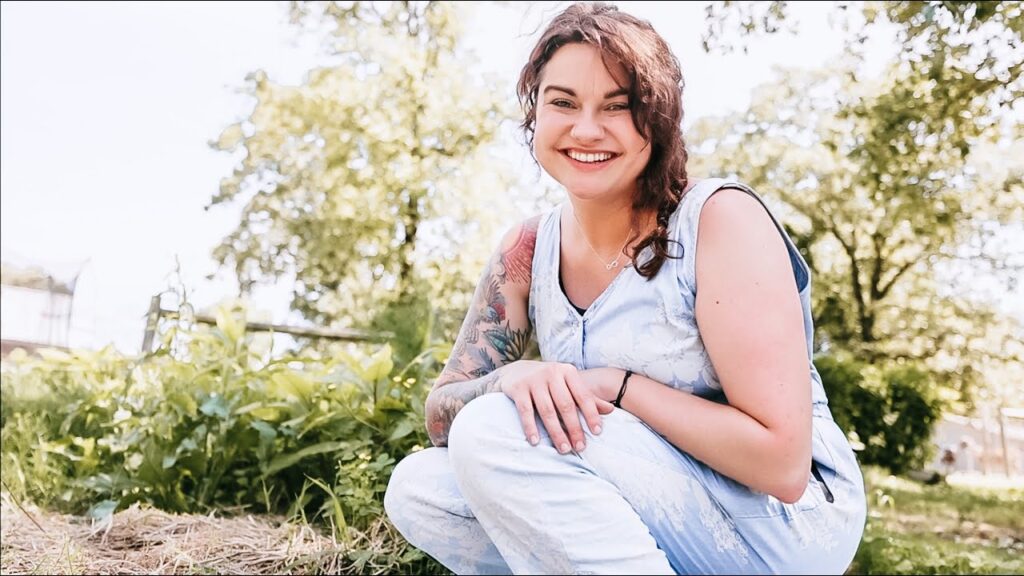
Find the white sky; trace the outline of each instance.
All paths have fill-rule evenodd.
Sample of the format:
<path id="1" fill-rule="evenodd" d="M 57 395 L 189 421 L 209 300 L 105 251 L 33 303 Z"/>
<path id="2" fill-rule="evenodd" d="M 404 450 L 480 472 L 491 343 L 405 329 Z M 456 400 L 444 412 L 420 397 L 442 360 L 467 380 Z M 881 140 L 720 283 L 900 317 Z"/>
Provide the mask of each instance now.
<path id="1" fill-rule="evenodd" d="M 227 270 L 208 282 L 204 277 L 217 271 L 210 250 L 236 225 L 239 207 L 202 210 L 232 167 L 234 159 L 207 146 L 224 127 L 246 116 L 253 103 L 236 92 L 249 72 L 262 68 L 277 82 L 298 83 L 306 71 L 324 60 L 314 38 L 304 38 L 286 22 L 286 5 L 274 2 L 130 3 L 91 3 L 3 2 L 0 17 L 0 137 L 0 242 L 4 260 L 22 264 L 39 264 L 59 274 L 71 275 L 80 270 L 70 337 L 71 346 L 97 347 L 110 343 L 127 353 L 137 352 L 142 339 L 144 315 L 151 296 L 168 287 L 177 257 L 197 308 L 233 296 L 235 286 Z M 818 66 L 840 53 L 840 37 L 826 22 L 827 3 L 800 3 L 792 8 L 802 25 L 798 37 L 782 34 L 756 43 L 751 55 L 709 56 L 699 47 L 704 15 L 701 3 L 619 2 L 625 10 L 651 21 L 669 42 L 684 67 L 688 124 L 697 118 L 745 108 L 752 88 L 770 78 L 772 65 Z M 531 7 L 481 5 L 469 29 L 469 40 L 485 67 L 514 82 L 538 27 L 565 3 Z M 257 291 L 256 307 L 270 311 L 275 321 L 286 321 L 289 285 Z"/>

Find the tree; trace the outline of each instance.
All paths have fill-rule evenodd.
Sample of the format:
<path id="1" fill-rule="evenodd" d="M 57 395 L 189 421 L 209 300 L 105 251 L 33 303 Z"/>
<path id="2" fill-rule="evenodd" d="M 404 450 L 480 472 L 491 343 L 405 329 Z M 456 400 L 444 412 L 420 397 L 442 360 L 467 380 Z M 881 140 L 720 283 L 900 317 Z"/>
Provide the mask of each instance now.
<path id="1" fill-rule="evenodd" d="M 1016 1 L 884 1 L 871 0 L 858 2 L 843 1 L 835 3 L 834 19 L 838 27 L 847 33 L 845 40 L 847 52 L 860 59 L 875 30 L 884 25 L 896 28 L 896 40 L 901 49 L 896 55 L 897 62 L 920 76 L 942 71 L 944 76 L 932 85 L 923 88 L 935 98 L 957 99 L 965 96 L 959 87 L 982 83 L 986 92 L 993 93 L 999 106 L 1008 107 L 1020 99 L 1024 90 L 1024 38 L 1024 8 Z M 749 37 L 796 29 L 799 25 L 790 18 L 787 1 L 745 2 L 729 0 L 707 4 L 707 27 L 703 36 L 705 51 L 730 52 L 738 46 L 746 52 Z"/>
<path id="2" fill-rule="evenodd" d="M 819 346 L 846 348 L 864 361 L 933 359 L 963 356 L 955 351 L 974 338 L 982 338 L 993 315 L 990 302 L 974 300 L 958 289 L 951 273 L 974 261 L 1013 261 L 981 242 L 993 224 L 1019 221 L 1024 210 L 1024 165 L 997 143 L 1003 132 L 991 120 L 983 98 L 938 102 L 915 96 L 914 88 L 931 80 L 894 70 L 885 80 L 870 86 L 845 71 L 789 72 L 756 92 L 751 110 L 729 118 L 703 120 L 691 131 L 690 140 L 699 143 L 692 160 L 692 173 L 737 175 L 774 201 L 816 276 L 814 311 Z M 995 174 L 978 170 L 994 150 L 1005 163 L 1006 170 Z M 958 362 L 947 369 L 962 372 L 957 382 L 968 383 L 969 362 Z M 979 119 L 975 122 L 948 121 L 950 117 Z M 1004 273 L 1020 272 L 1020 261 Z"/>
<path id="3" fill-rule="evenodd" d="M 814 312 L 821 346 L 845 348 L 866 361 L 925 361 L 948 387 L 965 394 L 978 379 L 974 364 L 981 354 L 996 362 L 1020 362 L 1019 354 L 997 348 L 982 352 L 976 344 L 986 339 L 991 322 L 1010 322 L 1009 333 L 1020 334 L 1020 325 L 997 317 L 991 302 L 971 297 L 978 270 L 985 269 L 1008 285 L 1024 267 L 1019 252 L 993 241 L 1024 218 L 1024 148 L 1019 144 L 1022 130 L 1009 111 L 1021 98 L 1021 52 L 999 53 L 994 47 L 1004 40 L 1019 48 L 1022 16 L 1019 7 L 990 3 L 972 8 L 896 2 L 882 5 L 890 19 L 901 24 L 908 47 L 878 81 L 859 77 L 855 59 L 828 70 L 780 72 L 778 80 L 756 92 L 750 111 L 729 118 L 708 120 L 696 126 L 689 139 L 702 144 L 694 156 L 694 173 L 742 173 L 742 177 L 779 204 L 795 239 L 816 274 Z M 866 13 L 877 6 L 867 2 Z"/>
<path id="4" fill-rule="evenodd" d="M 275 84 L 262 70 L 249 75 L 247 90 L 257 102 L 247 118 L 226 128 L 213 145 L 219 150 L 244 153 L 232 174 L 224 179 L 210 206 L 244 201 L 241 222 L 214 251 L 219 263 L 233 266 L 244 294 L 256 283 L 296 278 L 292 308 L 319 325 L 370 326 L 399 332 L 394 345 L 405 358 L 422 348 L 437 314 L 442 332 L 454 330 L 467 305 L 472 285 L 493 243 L 496 215 L 485 209 L 487 199 L 513 188 L 508 165 L 492 153 L 491 144 L 500 125 L 510 114 L 507 98 L 484 78 L 468 73 L 469 55 L 459 48 L 461 5 L 444 2 L 318 2 L 291 4 L 292 23 L 326 31 L 333 64 L 310 72 L 301 86 Z"/>

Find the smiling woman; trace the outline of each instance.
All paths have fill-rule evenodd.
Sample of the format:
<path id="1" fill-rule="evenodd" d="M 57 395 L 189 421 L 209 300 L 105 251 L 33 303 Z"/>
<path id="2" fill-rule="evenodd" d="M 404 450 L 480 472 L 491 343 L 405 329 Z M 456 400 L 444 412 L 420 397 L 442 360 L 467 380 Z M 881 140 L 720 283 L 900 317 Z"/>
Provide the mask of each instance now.
<path id="1" fill-rule="evenodd" d="M 549 24 L 523 69 L 517 89 L 525 111 L 523 126 L 537 162 L 564 187 L 568 200 L 555 209 L 512 226 L 485 271 L 451 356 L 426 401 L 427 429 L 435 446 L 406 457 L 393 473 L 384 502 L 390 519 L 406 538 L 458 573 L 843 573 L 857 548 L 866 521 L 863 482 L 853 451 L 832 418 L 819 376 L 811 360 L 810 270 L 778 222 L 753 191 L 742 183 L 713 178 L 690 182 L 682 133 L 681 71 L 674 56 L 650 24 L 601 3 L 572 5 Z M 542 360 L 523 360 L 526 338 L 535 332 Z"/>
<path id="2" fill-rule="evenodd" d="M 534 155 L 548 173 L 565 186 L 576 191 L 581 200 L 602 200 L 626 188 L 636 188 L 638 177 L 650 158 L 650 147 L 634 126 L 630 111 L 628 92 L 605 67 L 601 52 L 595 47 L 584 44 L 572 44 L 560 49 L 547 64 L 541 85 L 541 101 L 538 105 L 534 143 Z M 631 197 L 618 194 L 620 202 Z M 596 77 L 591 77 L 591 71 L 599 71 Z M 565 85 L 555 85 L 552 80 Z"/>

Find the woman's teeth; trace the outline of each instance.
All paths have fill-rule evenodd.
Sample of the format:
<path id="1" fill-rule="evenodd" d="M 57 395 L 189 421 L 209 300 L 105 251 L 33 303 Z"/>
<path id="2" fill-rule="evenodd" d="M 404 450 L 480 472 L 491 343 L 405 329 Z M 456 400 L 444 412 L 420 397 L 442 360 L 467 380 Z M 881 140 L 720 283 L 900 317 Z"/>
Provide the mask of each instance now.
<path id="1" fill-rule="evenodd" d="M 568 151 L 567 155 L 571 158 L 578 161 L 586 163 L 593 163 L 607 160 L 611 158 L 613 154 L 607 153 L 580 153 L 573 151 Z"/>

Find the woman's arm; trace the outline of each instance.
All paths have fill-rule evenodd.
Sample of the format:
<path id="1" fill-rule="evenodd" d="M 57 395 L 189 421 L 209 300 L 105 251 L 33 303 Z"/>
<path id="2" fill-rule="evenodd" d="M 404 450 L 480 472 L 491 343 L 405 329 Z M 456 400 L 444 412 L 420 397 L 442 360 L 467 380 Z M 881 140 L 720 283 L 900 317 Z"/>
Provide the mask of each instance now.
<path id="1" fill-rule="evenodd" d="M 450 357 L 427 398 L 425 410 L 429 437 L 435 446 L 446 446 L 449 430 L 454 417 L 465 404 L 483 394 L 499 391 L 504 366 L 522 358 L 531 332 L 527 312 L 531 270 L 539 217 L 535 217 L 515 227 L 505 235 L 498 250 L 492 257 L 482 276 Z"/>
<path id="2" fill-rule="evenodd" d="M 800 499 L 807 484 L 811 458 L 811 386 L 802 311 L 789 257 L 780 233 L 761 204 L 745 192 L 727 188 L 710 197 L 702 212 L 696 251 L 697 279 L 696 315 L 701 337 L 730 404 L 723 405 L 674 389 L 641 376 L 631 377 L 621 406 L 636 415 L 672 443 L 719 472 L 758 491 L 766 492 L 787 503 Z M 614 399 L 624 372 L 602 368 L 597 375 L 601 398 Z"/>
<path id="3" fill-rule="evenodd" d="M 539 218 L 534 218 L 515 228 L 507 234 L 480 281 L 451 356 L 425 402 L 428 433 L 434 446 L 447 446 L 449 430 L 456 415 L 468 402 L 485 393 L 502 392 L 515 402 L 527 441 L 535 445 L 539 443 L 538 416 L 557 450 L 563 454 L 585 448 L 585 435 L 579 420 L 580 412 L 593 434 L 600 433 L 600 415 L 614 410 L 610 403 L 600 400 L 581 378 L 576 368 L 569 364 L 521 360 L 529 339 L 530 328 L 527 310 L 533 256 Z"/>

